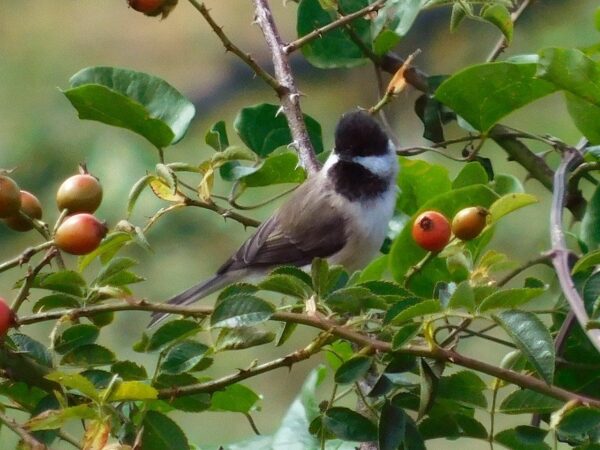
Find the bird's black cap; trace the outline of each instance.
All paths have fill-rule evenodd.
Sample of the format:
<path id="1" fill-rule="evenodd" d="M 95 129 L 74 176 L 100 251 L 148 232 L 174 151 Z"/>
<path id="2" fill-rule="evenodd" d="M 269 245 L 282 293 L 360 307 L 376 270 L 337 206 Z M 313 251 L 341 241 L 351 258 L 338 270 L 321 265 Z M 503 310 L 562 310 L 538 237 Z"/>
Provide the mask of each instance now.
<path id="1" fill-rule="evenodd" d="M 379 124 L 367 113 L 363 111 L 356 111 L 344 114 L 338 123 L 335 133 L 335 153 L 341 156 L 350 158 L 356 156 L 373 156 L 382 155 L 387 152 L 388 141 L 388 137 Z"/>

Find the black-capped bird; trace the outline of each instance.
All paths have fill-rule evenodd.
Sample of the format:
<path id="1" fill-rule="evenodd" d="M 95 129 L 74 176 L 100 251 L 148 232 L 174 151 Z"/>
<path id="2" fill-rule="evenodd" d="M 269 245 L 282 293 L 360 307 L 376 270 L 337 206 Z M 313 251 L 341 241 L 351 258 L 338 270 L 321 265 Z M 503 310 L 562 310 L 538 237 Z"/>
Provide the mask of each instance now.
<path id="1" fill-rule="evenodd" d="M 350 272 L 364 267 L 376 254 L 383 242 L 395 205 L 398 164 L 394 146 L 379 124 L 366 112 L 358 111 L 348 113 L 342 116 L 335 130 L 335 147 L 320 171 L 307 179 L 273 215 L 262 223 L 256 231 L 216 272 L 212 277 L 190 288 L 170 299 L 167 303 L 185 305 L 190 304 L 234 282 L 247 277 L 264 274 L 275 267 L 283 265 L 308 266 L 315 257 L 326 258 L 330 264 L 341 264 Z M 150 326 L 165 318 L 166 313 L 153 313 Z"/>

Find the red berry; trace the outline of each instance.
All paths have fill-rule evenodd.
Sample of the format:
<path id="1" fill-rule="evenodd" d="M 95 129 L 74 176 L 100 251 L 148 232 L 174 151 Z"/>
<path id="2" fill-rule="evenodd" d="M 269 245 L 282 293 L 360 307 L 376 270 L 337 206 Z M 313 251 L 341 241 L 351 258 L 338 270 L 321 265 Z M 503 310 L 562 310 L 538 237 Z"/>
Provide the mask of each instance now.
<path id="1" fill-rule="evenodd" d="M 33 219 L 42 219 L 42 206 L 36 196 L 26 191 L 20 191 L 21 206 L 20 211 Z M 24 218 L 20 214 L 16 214 L 5 219 L 7 226 L 14 230 L 23 232 L 33 229 L 31 222 Z"/>
<path id="2" fill-rule="evenodd" d="M 57 192 L 56 199 L 59 210 L 67 209 L 71 213 L 84 212 L 93 213 L 99 206 L 102 200 L 102 188 L 98 180 L 90 174 L 79 174 L 70 177 L 62 183 Z"/>
<path id="3" fill-rule="evenodd" d="M 59 249 L 71 254 L 78 255 L 88 254 L 97 248 L 107 232 L 106 225 L 91 214 L 85 213 L 81 213 L 67 217 L 57 230 L 54 237 L 55 244 Z"/>
<path id="4" fill-rule="evenodd" d="M 487 224 L 487 216 L 489 215 L 489 211 L 482 207 L 469 207 L 461 210 L 454 217 L 452 223 L 452 231 L 456 237 L 464 241 L 474 239 L 480 234 Z"/>
<path id="5" fill-rule="evenodd" d="M 7 332 L 10 327 L 14 325 L 15 321 L 14 319 L 14 315 L 7 303 L 6 300 L 0 297 L 0 336 L 4 336 Z"/>
<path id="6" fill-rule="evenodd" d="M 434 252 L 439 252 L 447 245 L 450 239 L 451 233 L 450 223 L 446 217 L 437 211 L 425 211 L 418 216 L 415 220 L 412 229 L 412 234 L 413 238 L 418 245 L 424 249 Z"/>
<path id="7" fill-rule="evenodd" d="M 162 18 L 165 18 L 177 4 L 177 0 L 128 0 L 128 4 L 135 10 L 143 13 L 148 16 L 157 16 L 162 14 Z"/>
<path id="8" fill-rule="evenodd" d="M 0 176 L 0 218 L 4 218 L 16 215 L 21 206 L 21 201 L 20 190 L 17 184 L 11 178 L 4 176 Z"/>

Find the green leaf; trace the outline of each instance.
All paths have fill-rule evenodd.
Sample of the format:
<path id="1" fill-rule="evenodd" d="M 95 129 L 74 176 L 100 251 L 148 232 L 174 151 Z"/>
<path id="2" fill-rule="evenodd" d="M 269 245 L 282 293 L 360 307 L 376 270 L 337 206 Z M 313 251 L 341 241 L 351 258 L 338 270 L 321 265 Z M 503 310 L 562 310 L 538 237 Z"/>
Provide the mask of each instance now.
<path id="1" fill-rule="evenodd" d="M 442 311 L 441 303 L 437 300 L 426 300 L 414 305 L 409 307 L 405 309 L 395 316 L 392 321 L 392 324 L 398 325 L 408 321 L 414 318 L 437 313 Z"/>
<path id="2" fill-rule="evenodd" d="M 25 428 L 31 431 L 54 429 L 61 428 L 67 421 L 77 419 L 96 419 L 98 414 L 95 409 L 91 408 L 87 404 L 83 404 L 58 410 L 48 410 L 31 419 L 25 423 Z"/>
<path id="3" fill-rule="evenodd" d="M 222 120 L 215 123 L 209 130 L 205 136 L 205 140 L 206 144 L 212 147 L 216 151 L 223 151 L 229 147 L 229 142 L 227 134 L 225 122 Z"/>
<path id="4" fill-rule="evenodd" d="M 199 412 L 209 410 L 211 395 L 208 393 L 199 393 L 173 398 L 168 400 L 168 406 L 180 410 L 188 412 Z M 185 386 L 198 383 L 198 379 L 188 373 L 177 375 L 171 375 L 163 374 L 159 375 L 154 385 L 158 389 L 176 389 Z"/>
<path id="5" fill-rule="evenodd" d="M 513 429 L 504 430 L 495 435 L 494 440 L 497 442 L 510 449 L 527 450 L 550 450 L 550 446 L 543 441 L 548 433 L 549 432 L 538 427 L 524 425 L 516 427 Z"/>
<path id="6" fill-rule="evenodd" d="M 373 34 L 378 34 L 385 27 L 391 29 L 399 38 L 405 36 L 412 26 L 423 5 L 428 2 L 424 0 L 388 0 L 381 10 L 373 20 Z"/>
<path id="7" fill-rule="evenodd" d="M 69 294 L 78 297 L 83 297 L 87 284 L 83 278 L 76 272 L 67 270 L 56 272 L 39 274 L 35 279 L 33 285 L 34 288 L 44 289 Z"/>
<path id="8" fill-rule="evenodd" d="M 190 447 L 186 436 L 176 422 L 159 412 L 150 410 L 145 414 L 142 424 L 143 429 L 141 450 L 189 450 Z"/>
<path id="9" fill-rule="evenodd" d="M 429 363 L 423 358 L 419 358 L 419 372 L 420 378 L 419 401 L 417 420 L 421 419 L 431 408 L 434 404 L 439 383 L 439 377 L 433 370 Z"/>
<path id="10" fill-rule="evenodd" d="M 531 63 L 495 62 L 471 66 L 455 74 L 440 85 L 435 94 L 436 99 L 448 106 L 465 119 L 472 126 L 479 131 L 486 132 L 503 117 L 535 100 L 554 92 L 557 88 L 552 83 L 536 78 L 536 65 Z"/>
<path id="11" fill-rule="evenodd" d="M 498 410 L 498 412 L 505 414 L 532 414 L 536 413 L 543 414 L 548 414 L 562 407 L 564 402 L 537 392 L 526 389 L 519 389 L 508 395 L 503 401 Z"/>
<path id="12" fill-rule="evenodd" d="M 600 424 L 600 410 L 586 407 L 578 407 L 569 410 L 563 415 L 558 425 L 558 431 L 563 434 L 570 435 L 575 435 L 587 434 Z"/>
<path id="13" fill-rule="evenodd" d="M 225 411 L 245 413 L 252 411 L 256 404 L 261 398 L 251 389 L 243 385 L 237 383 L 226 387 L 224 390 L 215 392 L 212 396 L 211 410 L 216 411 Z"/>
<path id="14" fill-rule="evenodd" d="M 129 381 L 140 381 L 148 379 L 148 376 L 145 368 L 137 363 L 130 361 L 116 361 L 111 367 L 111 372 L 118 375 L 124 380 Z"/>
<path id="15" fill-rule="evenodd" d="M 530 194 L 520 193 L 512 193 L 503 196 L 494 202 L 489 208 L 491 219 L 493 223 L 497 222 L 500 218 L 516 210 L 534 203 L 538 202 L 538 199 L 534 196 Z"/>
<path id="16" fill-rule="evenodd" d="M 284 147 L 274 151 L 263 160 L 259 165 L 251 167 L 239 165 L 231 169 L 231 175 L 235 180 L 239 180 L 244 185 L 248 187 L 262 187 L 276 184 L 291 183 L 302 183 L 306 178 L 306 174 L 303 168 L 299 164 L 298 156 L 296 152 Z"/>
<path id="17" fill-rule="evenodd" d="M 503 196 L 513 193 L 524 193 L 524 189 L 522 184 L 520 180 L 514 176 L 509 174 L 496 174 L 496 175 L 492 184 L 494 190 L 498 195 Z"/>
<path id="18" fill-rule="evenodd" d="M 124 271 L 136 265 L 137 265 L 137 261 L 131 258 L 125 257 L 119 257 L 113 259 L 103 266 L 94 283 L 99 286 L 108 285 L 112 285 L 111 280 L 113 280 L 115 276 Z"/>
<path id="19" fill-rule="evenodd" d="M 258 287 L 252 284 L 248 283 L 241 282 L 232 284 L 223 289 L 218 296 L 216 303 L 217 305 L 224 300 L 230 297 L 236 297 L 241 294 L 251 294 L 255 293 L 259 291 Z"/>
<path id="20" fill-rule="evenodd" d="M 485 382 L 474 372 L 464 370 L 453 374 L 440 378 L 437 390 L 437 397 L 456 401 L 467 406 L 473 406 L 485 409 L 487 406 L 487 401 L 484 392 L 487 388 Z"/>
<path id="21" fill-rule="evenodd" d="M 242 140 L 247 146 L 261 157 L 265 157 L 279 147 L 286 146 L 293 142 L 288 125 L 284 114 L 278 114 L 280 106 L 264 103 L 249 107 L 243 109 L 238 114 L 234 122 L 234 128 Z M 323 148 L 320 124 L 310 117 L 305 115 L 304 117 L 311 142 L 314 148 L 316 153 L 322 152 Z"/>
<path id="22" fill-rule="evenodd" d="M 504 5 L 497 3 L 485 8 L 481 17 L 485 20 L 494 25 L 500 30 L 505 37 L 508 43 L 512 42 L 513 32 L 513 23 L 510 12 L 508 10 Z"/>
<path id="23" fill-rule="evenodd" d="M 378 425 L 378 438 L 379 450 L 397 450 L 404 440 L 405 431 L 407 416 L 403 409 L 386 400 L 382 407 Z"/>
<path id="24" fill-rule="evenodd" d="M 421 323 L 408 323 L 408 324 L 400 328 L 396 333 L 393 338 L 392 343 L 392 350 L 396 351 L 400 349 L 403 345 L 409 341 L 418 334 L 421 328 Z"/>
<path id="25" fill-rule="evenodd" d="M 369 289 L 362 287 L 349 287 L 336 290 L 326 297 L 324 300 L 328 307 L 340 312 L 359 313 L 362 311 L 370 309 L 378 309 L 383 310 L 387 309 L 387 304 L 382 298 L 372 293 Z"/>
<path id="26" fill-rule="evenodd" d="M 14 333 L 10 335 L 10 340 L 14 343 L 19 352 L 25 354 L 43 366 L 48 367 L 53 367 L 52 357 L 46 346 L 30 337 L 27 335 L 20 333 Z"/>
<path id="27" fill-rule="evenodd" d="M 585 100 L 579 97 L 569 93 L 565 93 L 566 102 L 568 111 L 574 123 L 580 132 L 593 144 L 600 144 L 600 107 L 596 106 Z"/>
<path id="28" fill-rule="evenodd" d="M 49 311 L 55 309 L 67 309 L 76 308 L 81 306 L 78 299 L 69 295 L 65 294 L 50 294 L 52 295 L 45 296 L 39 299 L 32 308 L 32 311 L 35 313 Z"/>
<path id="29" fill-rule="evenodd" d="M 309 42 L 301 48 L 304 57 L 313 65 L 321 69 L 334 68 L 348 68 L 366 63 L 368 60 L 361 48 L 354 43 L 346 31 L 339 27 L 326 33 L 318 39 Z M 316 29 L 327 25 L 337 19 L 336 15 L 322 8 L 318 0 L 302 0 L 298 6 L 296 30 L 300 38 Z M 371 39 L 370 23 L 362 17 L 351 22 L 352 29 L 365 45 L 370 47 Z M 346 15 L 368 6 L 368 0 L 338 0 L 339 7 Z"/>
<path id="30" fill-rule="evenodd" d="M 570 48 L 548 48 L 540 51 L 537 72 L 537 76 L 552 83 L 557 87 L 583 99 L 596 107 L 600 107 L 600 85 L 597 83 L 600 78 L 600 64 L 587 56 L 579 50 Z"/>
<path id="31" fill-rule="evenodd" d="M 346 361 L 336 370 L 334 379 L 337 384 L 350 384 L 357 381 L 366 375 L 373 363 L 373 359 L 366 356 L 358 355 Z"/>
<path id="32" fill-rule="evenodd" d="M 163 359 L 159 371 L 170 374 L 179 374 L 190 370 L 202 360 L 208 350 L 207 346 L 198 342 L 190 340 L 184 340 L 171 347 Z"/>
<path id="33" fill-rule="evenodd" d="M 312 293 L 310 287 L 303 281 L 291 275 L 279 274 L 272 274 L 264 280 L 258 285 L 260 289 L 268 291 L 277 292 L 286 295 L 292 296 L 301 299 L 307 299 Z"/>
<path id="34" fill-rule="evenodd" d="M 326 411 L 323 420 L 323 424 L 327 430 L 337 437 L 343 440 L 361 442 L 372 441 L 376 441 L 378 436 L 376 425 L 364 416 L 348 408 L 342 407 L 332 407 Z"/>
<path id="35" fill-rule="evenodd" d="M 397 200 L 397 209 L 407 214 L 413 214 L 428 201 L 437 196 L 451 190 L 452 185 L 448 175 L 448 170 L 441 165 L 429 163 L 423 160 L 400 158 L 400 173 L 397 178 L 397 183 L 400 191 Z"/>
<path id="36" fill-rule="evenodd" d="M 359 287 L 363 287 L 369 289 L 372 293 L 376 295 L 387 296 L 393 296 L 410 297 L 415 295 L 405 288 L 398 284 L 393 282 L 382 280 L 372 280 L 370 281 L 362 282 L 356 286 Z"/>
<path id="37" fill-rule="evenodd" d="M 108 401 L 115 402 L 141 400 L 150 400 L 158 398 L 158 391 L 148 384 L 138 381 L 121 381 L 111 391 Z"/>
<path id="38" fill-rule="evenodd" d="M 268 320 L 275 310 L 271 304 L 255 296 L 248 294 L 228 298 L 219 303 L 211 316 L 211 326 L 215 328 L 233 328 L 254 325 Z"/>
<path id="39" fill-rule="evenodd" d="M 450 32 L 454 32 L 462 22 L 467 15 L 465 9 L 461 3 L 457 2 L 452 4 L 451 16 L 450 25 Z"/>
<path id="40" fill-rule="evenodd" d="M 580 237 L 583 240 L 590 250 L 596 250 L 600 245 L 600 187 L 597 187 L 589 201 L 581 224 Z"/>
<path id="41" fill-rule="evenodd" d="M 505 309 L 512 309 L 527 303 L 533 299 L 541 295 L 546 290 L 542 288 L 514 288 L 495 292 L 483 300 L 479 306 L 478 310 L 481 313 L 494 309 L 504 308 Z"/>
<path id="42" fill-rule="evenodd" d="M 139 179 L 132 187 L 128 195 L 127 208 L 126 207 L 127 215 L 128 219 L 131 215 L 139 197 L 143 191 L 150 183 L 154 179 L 154 175 L 147 174 Z"/>
<path id="43" fill-rule="evenodd" d="M 215 352 L 230 350 L 238 350 L 263 345 L 272 341 L 275 339 L 275 334 L 270 331 L 261 330 L 253 327 L 239 327 L 237 328 L 224 328 L 220 331 L 214 346 L 215 346 Z"/>
<path id="44" fill-rule="evenodd" d="M 583 256 L 579 259 L 575 265 L 572 270 L 572 274 L 576 274 L 576 273 L 584 271 L 590 268 L 600 264 L 600 250 L 596 250 Z"/>
<path id="45" fill-rule="evenodd" d="M 101 261 L 104 263 L 108 262 L 122 247 L 130 242 L 133 238 L 132 234 L 125 232 L 120 231 L 111 233 L 104 238 L 98 248 L 92 252 L 84 256 L 79 259 L 78 269 L 81 273 L 95 258 L 100 257 Z"/>
<path id="46" fill-rule="evenodd" d="M 82 324 L 76 324 L 66 329 L 57 339 L 54 345 L 55 351 L 60 354 L 64 354 L 82 345 L 91 344 L 95 342 L 99 335 L 100 329 L 94 325 Z"/>
<path id="47" fill-rule="evenodd" d="M 469 312 L 473 312 L 476 308 L 474 291 L 469 281 L 465 280 L 457 285 L 457 286 L 453 293 L 452 293 L 448 302 L 448 309 L 458 309 L 463 308 Z"/>
<path id="48" fill-rule="evenodd" d="M 547 328 L 535 314 L 529 312 L 516 310 L 509 310 L 494 316 L 494 320 L 504 329 L 532 365 L 538 374 L 549 384 L 551 384 L 554 376 L 555 358 L 555 351 L 552 336 Z"/>
<path id="49" fill-rule="evenodd" d="M 487 208 L 499 197 L 492 190 L 482 185 L 473 185 L 443 193 L 424 203 L 413 215 L 393 242 L 389 256 L 389 268 L 396 282 L 402 282 L 407 271 L 424 257 L 426 252 L 415 243 L 412 237 L 412 225 L 417 215 L 426 210 L 436 210 L 448 217 L 452 217 L 460 210 L 475 204 Z M 435 258 L 411 279 L 410 288 L 419 295 L 428 296 L 433 295 L 432 288 L 437 281 L 450 281 L 450 276 L 444 260 L 440 258 Z"/>
<path id="50" fill-rule="evenodd" d="M 80 392 L 91 399 L 96 400 L 99 398 L 98 392 L 92 382 L 90 381 L 82 375 L 74 373 L 69 374 L 64 372 L 56 371 L 45 376 L 48 380 L 53 381 L 58 383 L 66 388 L 76 390 Z"/>
<path id="51" fill-rule="evenodd" d="M 274 269 L 271 273 L 271 275 L 281 274 L 284 275 L 289 275 L 297 278 L 302 281 L 311 289 L 313 284 L 311 276 L 306 272 L 294 266 L 281 266 Z"/>
<path id="52" fill-rule="evenodd" d="M 161 350 L 176 341 L 196 334 L 201 329 L 197 322 L 191 320 L 181 319 L 168 322 L 163 325 L 150 337 L 145 350 L 149 352 Z"/>
<path id="53" fill-rule="evenodd" d="M 90 67 L 80 71 L 70 79 L 71 88 L 63 92 L 78 112 L 81 119 L 93 120 L 130 130 L 144 137 L 157 147 L 162 148 L 175 143 L 183 137 L 195 113 L 194 105 L 174 88 L 162 79 L 143 73 L 131 70 L 111 67 Z"/>
<path id="54" fill-rule="evenodd" d="M 89 344 L 87 345 L 79 346 L 63 356 L 61 360 L 61 364 L 83 367 L 87 367 L 109 365 L 115 361 L 115 355 L 111 350 L 97 344 Z"/>
<path id="55" fill-rule="evenodd" d="M 483 167 L 479 162 L 473 161 L 465 164 L 452 183 L 452 188 L 456 189 L 472 185 L 481 184 L 487 184 L 489 180 L 487 173 Z"/>

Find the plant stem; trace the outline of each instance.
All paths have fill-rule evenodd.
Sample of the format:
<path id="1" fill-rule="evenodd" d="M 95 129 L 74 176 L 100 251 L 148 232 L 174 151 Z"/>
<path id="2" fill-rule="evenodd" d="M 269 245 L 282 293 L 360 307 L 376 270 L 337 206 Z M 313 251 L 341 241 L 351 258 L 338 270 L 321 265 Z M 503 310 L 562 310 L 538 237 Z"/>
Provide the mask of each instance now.
<path id="1" fill-rule="evenodd" d="M 21 254 L 14 258 L 5 262 L 0 264 L 0 273 L 21 265 L 26 263 L 36 254 L 52 246 L 55 243 L 52 241 L 47 241 L 34 247 L 30 247 L 24 250 Z"/>
<path id="2" fill-rule="evenodd" d="M 42 260 L 32 270 L 31 268 L 29 272 L 25 278 L 21 287 L 16 297 L 11 306 L 12 312 L 16 314 L 18 310 L 24 301 L 28 298 L 30 290 L 34 282 L 36 277 L 44 266 L 48 265 L 51 261 L 56 255 L 58 251 L 57 249 L 50 249 Z"/>
<path id="3" fill-rule="evenodd" d="M 34 450 L 45 450 L 49 449 L 45 445 L 40 442 L 31 434 L 24 428 L 11 418 L 0 412 L 0 421 L 4 423 L 7 427 L 17 434 L 29 449 Z"/>
<path id="4" fill-rule="evenodd" d="M 526 270 L 538 264 L 545 264 L 551 266 L 551 255 L 547 254 L 544 254 L 540 256 L 524 263 L 524 264 L 505 275 L 504 277 L 496 282 L 497 287 L 502 287 L 514 278 Z"/>
<path id="5" fill-rule="evenodd" d="M 186 198 L 185 203 L 190 206 L 200 207 L 206 209 L 213 211 L 217 213 L 226 219 L 231 219 L 236 221 L 240 223 L 246 227 L 258 227 L 261 222 L 238 213 L 230 209 L 224 208 L 211 201 L 212 202 L 205 202 Z"/>
<path id="6" fill-rule="evenodd" d="M 293 144 L 297 151 L 302 165 L 310 176 L 319 171 L 320 167 L 310 140 L 300 105 L 300 93 L 297 88 L 289 63 L 288 56 L 284 50 L 285 45 L 282 40 L 272 15 L 268 0 L 253 0 L 255 5 L 256 20 L 262 31 L 268 46 L 271 51 L 276 78 L 281 87 L 278 93 L 283 111 L 287 120 L 293 140 Z"/>
<path id="7" fill-rule="evenodd" d="M 496 60 L 500 55 L 504 51 L 508 44 L 505 37 L 503 35 L 497 42 L 492 51 L 485 60 L 488 62 L 492 62 Z M 511 17 L 513 24 L 518 20 L 521 15 L 525 10 L 534 0 L 523 0 L 523 1 L 516 10 L 512 12 Z"/>

